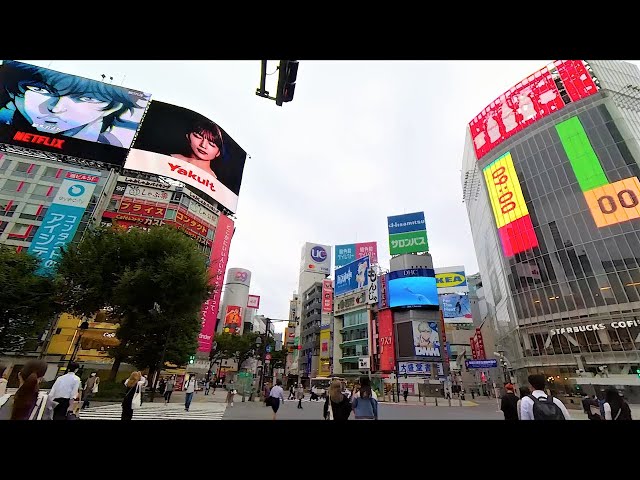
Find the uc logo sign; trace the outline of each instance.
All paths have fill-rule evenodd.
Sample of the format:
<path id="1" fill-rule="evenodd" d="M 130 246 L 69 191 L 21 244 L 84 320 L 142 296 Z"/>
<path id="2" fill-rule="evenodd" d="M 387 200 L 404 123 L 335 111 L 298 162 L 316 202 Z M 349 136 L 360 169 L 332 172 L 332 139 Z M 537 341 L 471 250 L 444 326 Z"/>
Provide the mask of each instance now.
<path id="1" fill-rule="evenodd" d="M 459 272 L 451 272 L 449 273 L 441 273 L 435 275 L 436 279 L 436 283 L 438 288 L 445 288 L 450 287 L 461 286 L 466 285 L 466 277 L 463 273 Z"/>
<path id="2" fill-rule="evenodd" d="M 327 258 L 327 253 L 325 249 L 320 246 L 316 246 L 312 248 L 310 253 L 311 257 L 316 263 L 320 263 L 324 262 Z"/>
<path id="3" fill-rule="evenodd" d="M 81 185 L 76 184 L 69 187 L 68 192 L 68 194 L 72 197 L 78 197 L 82 195 L 85 191 L 85 187 Z"/>

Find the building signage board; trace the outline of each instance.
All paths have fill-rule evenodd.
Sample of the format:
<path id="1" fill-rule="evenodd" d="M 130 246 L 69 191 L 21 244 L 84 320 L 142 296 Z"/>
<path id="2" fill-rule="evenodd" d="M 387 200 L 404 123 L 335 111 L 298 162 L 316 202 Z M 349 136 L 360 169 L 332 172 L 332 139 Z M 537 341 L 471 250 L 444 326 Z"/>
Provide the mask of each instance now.
<path id="1" fill-rule="evenodd" d="M 465 364 L 466 368 L 476 369 L 495 368 L 497 367 L 497 359 L 487 359 L 485 360 L 465 360 Z"/>
<path id="2" fill-rule="evenodd" d="M 399 362 L 398 371 L 400 375 L 431 375 L 431 362 L 422 362 L 418 361 L 416 362 Z M 443 377 L 444 373 L 443 364 L 440 362 L 432 362 L 436 363 L 437 367 L 438 375 Z"/>
<path id="3" fill-rule="evenodd" d="M 378 303 L 379 299 L 379 292 L 377 274 L 371 267 L 368 274 L 369 280 L 369 285 L 367 289 L 367 303 L 374 305 Z"/>
<path id="4" fill-rule="evenodd" d="M 368 284 L 369 257 L 365 257 L 335 270 L 335 294 L 336 296 L 345 294 L 357 290 L 366 288 Z"/>
<path id="5" fill-rule="evenodd" d="M 334 305 L 334 315 L 339 315 L 351 310 L 362 309 L 360 308 L 366 307 L 366 291 L 360 291 L 358 292 L 352 293 L 339 298 L 335 300 Z"/>
<path id="6" fill-rule="evenodd" d="M 322 312 L 329 312 L 333 311 L 333 291 L 332 280 L 328 279 L 324 279 L 322 287 Z"/>

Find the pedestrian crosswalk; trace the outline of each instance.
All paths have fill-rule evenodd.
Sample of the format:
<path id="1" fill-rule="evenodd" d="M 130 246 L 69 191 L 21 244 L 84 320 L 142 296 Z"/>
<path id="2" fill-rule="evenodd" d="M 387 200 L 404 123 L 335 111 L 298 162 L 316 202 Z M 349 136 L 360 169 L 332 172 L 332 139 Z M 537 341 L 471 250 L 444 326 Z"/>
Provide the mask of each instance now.
<path id="1" fill-rule="evenodd" d="M 210 402 L 202 403 L 192 403 L 188 412 L 184 410 L 184 404 L 147 403 L 142 404 L 140 408 L 134 411 L 133 420 L 221 420 L 225 412 L 226 404 Z M 96 406 L 87 408 L 80 411 L 80 420 L 120 420 L 122 411 L 121 403 L 116 404 Z"/>

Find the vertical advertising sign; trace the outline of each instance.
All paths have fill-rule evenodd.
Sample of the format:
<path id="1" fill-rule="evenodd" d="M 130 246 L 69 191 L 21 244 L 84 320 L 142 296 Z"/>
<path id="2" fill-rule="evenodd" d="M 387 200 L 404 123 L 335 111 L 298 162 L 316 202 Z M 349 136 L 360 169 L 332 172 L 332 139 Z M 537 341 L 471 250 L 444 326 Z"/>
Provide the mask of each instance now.
<path id="1" fill-rule="evenodd" d="M 378 282 L 379 280 L 379 301 L 378 308 L 380 309 L 389 308 L 388 287 L 388 277 L 385 273 L 384 275 L 380 276 Z"/>
<path id="2" fill-rule="evenodd" d="M 379 299 L 379 292 L 377 275 L 373 268 L 369 268 L 368 276 L 369 284 L 367 291 L 367 304 L 374 305 L 378 303 Z"/>
<path id="3" fill-rule="evenodd" d="M 393 333 L 393 312 L 389 309 L 383 309 L 378 312 L 378 345 L 380 370 L 383 372 L 392 372 L 395 368 L 395 345 Z"/>
<path id="4" fill-rule="evenodd" d="M 440 315 L 440 321 L 439 326 L 441 334 L 441 345 L 445 348 L 442 348 L 442 352 L 443 362 L 448 365 L 450 352 L 449 351 L 449 346 L 447 342 L 445 324 L 443 315 L 441 310 Z"/>
<path id="5" fill-rule="evenodd" d="M 325 313 L 329 312 L 329 313 L 333 311 L 333 292 L 332 281 L 329 279 L 324 279 L 322 287 L 322 312 Z"/>
<path id="6" fill-rule="evenodd" d="M 438 333 L 438 322 L 434 321 L 413 321 L 413 337 L 415 349 L 415 355 L 420 356 L 441 357 L 441 344 L 440 337 Z"/>
<path id="7" fill-rule="evenodd" d="M 326 328 L 320 331 L 320 356 L 318 376 L 325 377 L 330 375 L 330 351 L 329 347 L 331 334 L 330 329 Z"/>
<path id="8" fill-rule="evenodd" d="M 389 245 L 390 255 L 396 255 L 410 253 L 428 252 L 428 245 L 424 212 L 417 212 L 409 214 L 390 216 L 388 218 Z"/>
<path id="9" fill-rule="evenodd" d="M 65 174 L 65 177 L 45 215 L 34 239 L 27 252 L 37 257 L 41 261 L 37 273 L 44 276 L 52 274 L 60 256 L 60 249 L 72 241 L 80 223 L 82 217 L 92 197 L 95 187 L 99 180 L 99 176 L 70 171 Z"/>
<path id="10" fill-rule="evenodd" d="M 242 323 L 242 307 L 230 305 L 228 305 L 226 309 L 225 319 L 224 317 L 223 331 L 226 333 L 235 334 L 239 334 L 241 329 Z"/>
<path id="11" fill-rule="evenodd" d="M 203 305 L 201 316 L 201 330 L 198 340 L 199 344 L 198 349 L 199 352 L 211 352 L 217 317 L 220 305 L 220 299 L 228 258 L 229 249 L 234 229 L 234 222 L 222 213 L 219 217 L 218 225 L 215 234 L 211 253 L 209 270 L 210 278 L 210 284 L 213 288 L 213 292 L 210 298 Z"/>

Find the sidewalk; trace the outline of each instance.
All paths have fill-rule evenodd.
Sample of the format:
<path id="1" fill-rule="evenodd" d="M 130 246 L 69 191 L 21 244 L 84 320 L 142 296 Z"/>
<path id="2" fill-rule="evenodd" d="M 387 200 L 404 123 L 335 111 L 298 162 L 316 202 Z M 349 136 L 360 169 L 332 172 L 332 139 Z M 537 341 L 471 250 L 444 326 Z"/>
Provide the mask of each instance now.
<path id="1" fill-rule="evenodd" d="M 417 396 L 408 396 L 406 403 L 402 396 L 399 401 L 394 402 L 392 397 L 387 396 L 384 400 L 381 396 L 378 399 L 379 403 L 394 405 L 406 405 L 434 407 L 436 406 L 435 398 L 431 397 L 427 397 L 425 403 L 425 399 L 421 397 L 419 400 Z M 449 400 L 438 396 L 437 403 L 438 407 L 444 406 L 449 408 Z M 466 400 L 466 399 L 461 402 L 463 407 L 472 407 L 480 405 L 476 401 Z M 451 407 L 460 407 L 460 401 L 456 396 L 451 399 Z"/>

